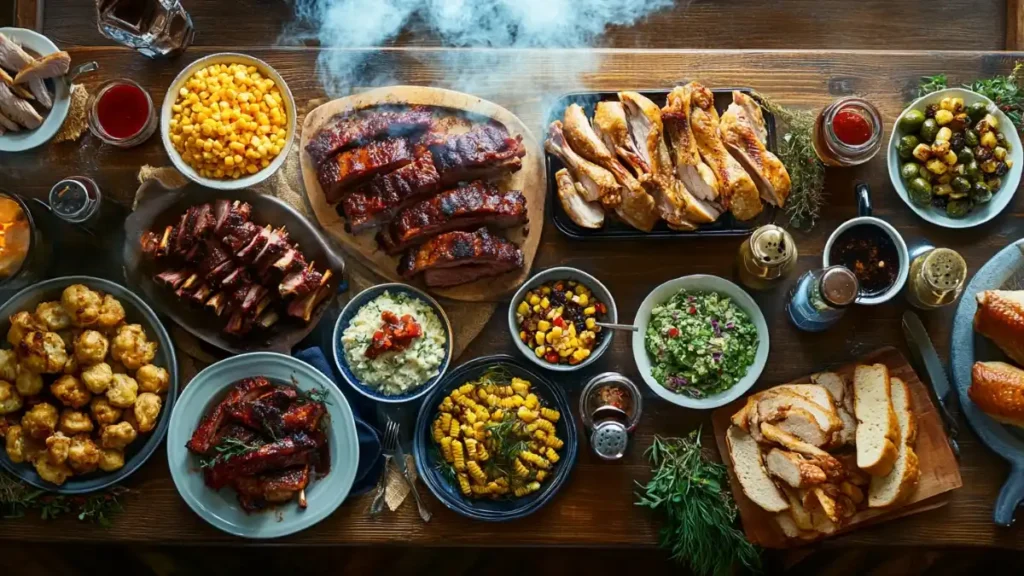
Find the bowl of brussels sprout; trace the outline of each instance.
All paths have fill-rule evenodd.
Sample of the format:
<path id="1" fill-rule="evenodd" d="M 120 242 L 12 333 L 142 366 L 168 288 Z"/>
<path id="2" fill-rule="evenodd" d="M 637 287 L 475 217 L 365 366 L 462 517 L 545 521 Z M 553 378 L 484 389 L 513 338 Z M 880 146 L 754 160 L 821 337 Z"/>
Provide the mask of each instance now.
<path id="1" fill-rule="evenodd" d="M 1020 138 L 1010 120 L 992 101 L 980 94 L 961 88 L 949 88 L 925 96 L 912 103 L 897 119 L 889 142 L 888 167 L 891 181 L 898 194 L 914 212 L 931 223 L 948 228 L 968 228 L 988 222 L 1009 204 L 1020 182 L 1024 159 Z"/>

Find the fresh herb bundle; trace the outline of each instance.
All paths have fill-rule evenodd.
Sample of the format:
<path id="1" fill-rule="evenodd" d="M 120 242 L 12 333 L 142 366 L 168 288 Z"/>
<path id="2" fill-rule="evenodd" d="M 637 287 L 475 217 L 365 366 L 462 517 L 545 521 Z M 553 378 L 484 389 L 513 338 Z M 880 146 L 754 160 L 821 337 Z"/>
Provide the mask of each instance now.
<path id="1" fill-rule="evenodd" d="M 962 84 L 963 87 L 983 95 L 993 101 L 1007 116 L 1020 132 L 1024 129 L 1024 89 L 1020 85 L 1021 74 L 1024 67 L 1024 62 L 1016 62 L 1014 67 L 1010 74 L 997 76 L 985 79 L 979 79 L 969 84 Z M 917 93 L 919 97 L 944 89 L 948 87 L 948 80 L 946 74 L 938 74 L 933 76 L 927 76 L 920 79 Z"/>
<path id="2" fill-rule="evenodd" d="M 779 144 L 778 155 L 790 175 L 792 185 L 790 194 L 786 204 L 786 211 L 790 219 L 790 225 L 798 229 L 811 230 L 820 216 L 820 211 L 825 199 L 825 166 L 818 158 L 813 146 L 813 136 L 816 117 L 813 112 L 804 110 L 792 110 L 781 105 L 760 93 L 754 93 L 754 96 L 764 108 L 772 114 L 779 123 L 786 128 Z"/>
<path id="3" fill-rule="evenodd" d="M 125 487 L 116 486 L 102 492 L 88 495 L 69 495 L 55 494 L 32 488 L 6 473 L 0 472 L 0 518 L 21 518 L 30 510 L 38 510 L 41 518 L 45 520 L 51 520 L 70 513 L 77 515 L 78 520 L 108 526 L 113 515 L 123 510 L 119 497 L 128 492 Z"/>
<path id="4" fill-rule="evenodd" d="M 216 454 L 210 457 L 204 457 L 199 460 L 201 468 L 210 468 L 220 463 L 256 450 L 263 445 L 262 441 L 256 440 L 251 443 L 248 443 L 240 439 L 231 437 L 225 437 L 215 448 Z"/>
<path id="5" fill-rule="evenodd" d="M 921 77 L 917 93 L 917 97 L 919 98 L 931 93 L 945 89 L 948 87 L 948 80 L 946 74 L 936 74 L 938 75 Z"/>
<path id="6" fill-rule="evenodd" d="M 700 442 L 700 429 L 683 438 L 662 438 L 655 435 L 653 443 L 646 453 L 652 465 L 653 477 L 646 485 L 639 485 L 636 505 L 662 511 L 666 518 L 666 523 L 661 532 L 660 546 L 671 551 L 673 560 L 687 563 L 692 571 L 699 575 L 726 575 L 736 561 L 752 571 L 760 571 L 760 553 L 734 525 L 738 512 L 729 491 L 726 467 L 708 459 L 703 452 Z"/>

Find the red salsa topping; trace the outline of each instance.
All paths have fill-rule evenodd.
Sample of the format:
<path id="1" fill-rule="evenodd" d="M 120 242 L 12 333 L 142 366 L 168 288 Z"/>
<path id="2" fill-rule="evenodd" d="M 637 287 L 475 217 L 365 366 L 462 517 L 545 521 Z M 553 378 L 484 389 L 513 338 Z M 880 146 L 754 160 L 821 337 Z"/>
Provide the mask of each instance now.
<path id="1" fill-rule="evenodd" d="M 97 119 L 103 130 L 111 137 L 117 139 L 126 139 L 135 136 L 145 128 L 150 116 L 150 104 L 145 93 L 139 88 L 130 84 L 118 84 L 105 90 L 96 105 Z"/>
<path id="2" fill-rule="evenodd" d="M 422 328 L 411 315 L 406 314 L 399 318 L 395 313 L 386 310 L 381 313 L 382 327 L 374 333 L 371 345 L 367 347 L 365 354 L 367 358 L 374 359 L 388 351 L 398 352 L 408 348 L 413 339 L 422 336 Z"/>
<path id="3" fill-rule="evenodd" d="M 861 145 L 869 141 L 872 135 L 872 127 L 868 120 L 856 111 L 847 108 L 843 108 L 837 112 L 832 121 L 832 128 L 835 135 L 839 140 L 848 145 L 854 146 Z"/>

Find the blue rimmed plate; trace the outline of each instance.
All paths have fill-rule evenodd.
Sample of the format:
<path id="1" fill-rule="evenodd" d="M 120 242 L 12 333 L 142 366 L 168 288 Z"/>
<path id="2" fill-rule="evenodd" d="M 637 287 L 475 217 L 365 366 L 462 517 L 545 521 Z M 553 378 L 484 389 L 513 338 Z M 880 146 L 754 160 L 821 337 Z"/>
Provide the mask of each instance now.
<path id="1" fill-rule="evenodd" d="M 531 514 L 549 502 L 566 482 L 576 461 L 578 446 L 578 436 L 569 400 L 562 388 L 509 355 L 495 355 L 475 359 L 456 368 L 425 398 L 417 417 L 413 448 L 419 475 L 430 490 L 446 507 L 469 518 L 495 522 L 515 520 Z M 556 424 L 557 435 L 565 441 L 552 477 L 541 484 L 541 489 L 525 497 L 494 500 L 465 498 L 457 485 L 450 484 L 437 467 L 437 454 L 430 429 L 439 404 L 444 396 L 462 384 L 480 378 L 486 371 L 502 367 L 514 376 L 530 381 L 539 398 L 559 410 L 562 416 Z"/>
<path id="2" fill-rule="evenodd" d="M 386 403 L 401 403 L 413 401 L 424 396 L 443 378 L 451 362 L 452 352 L 453 331 L 448 317 L 438 302 L 421 290 L 409 285 L 400 283 L 386 283 L 370 287 L 355 295 L 342 310 L 335 325 L 331 346 L 333 359 L 338 370 L 349 385 L 359 393 L 373 400 Z M 432 309 L 440 320 L 446 332 L 444 357 L 437 374 L 418 387 L 407 393 L 399 395 L 386 395 L 360 381 L 351 369 L 345 355 L 341 340 L 343 334 L 361 308 L 385 292 L 403 294 L 422 301 Z"/>
<path id="3" fill-rule="evenodd" d="M 353 485 L 359 461 L 359 449 L 353 412 L 344 396 L 326 376 L 305 362 L 278 353 L 258 352 L 238 355 L 216 363 L 201 371 L 184 390 L 171 417 L 167 446 L 168 464 L 177 490 L 193 511 L 216 528 L 238 536 L 257 539 L 275 538 L 295 533 L 314 525 L 333 513 L 347 497 Z M 327 408 L 330 419 L 328 438 L 330 453 L 330 472 L 324 477 L 312 481 L 306 491 L 308 506 L 304 511 L 291 501 L 261 513 L 246 513 L 238 503 L 235 492 L 230 488 L 214 491 L 206 486 L 196 457 L 187 450 L 185 445 L 202 419 L 225 395 L 229 386 L 242 378 L 263 376 L 276 383 L 296 383 L 301 390 L 321 389 L 327 392 Z"/>

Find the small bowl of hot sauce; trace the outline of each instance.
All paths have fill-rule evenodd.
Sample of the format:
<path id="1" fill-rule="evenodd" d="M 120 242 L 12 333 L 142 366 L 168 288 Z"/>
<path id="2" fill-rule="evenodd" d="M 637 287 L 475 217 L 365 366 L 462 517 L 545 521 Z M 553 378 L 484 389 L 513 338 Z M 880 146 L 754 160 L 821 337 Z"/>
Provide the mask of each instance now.
<path id="1" fill-rule="evenodd" d="M 128 79 L 117 79 L 106 83 L 90 98 L 88 119 L 90 131 L 103 142 L 122 148 L 134 147 L 146 141 L 155 132 L 158 125 L 155 108 L 149 93 L 138 84 Z"/>

